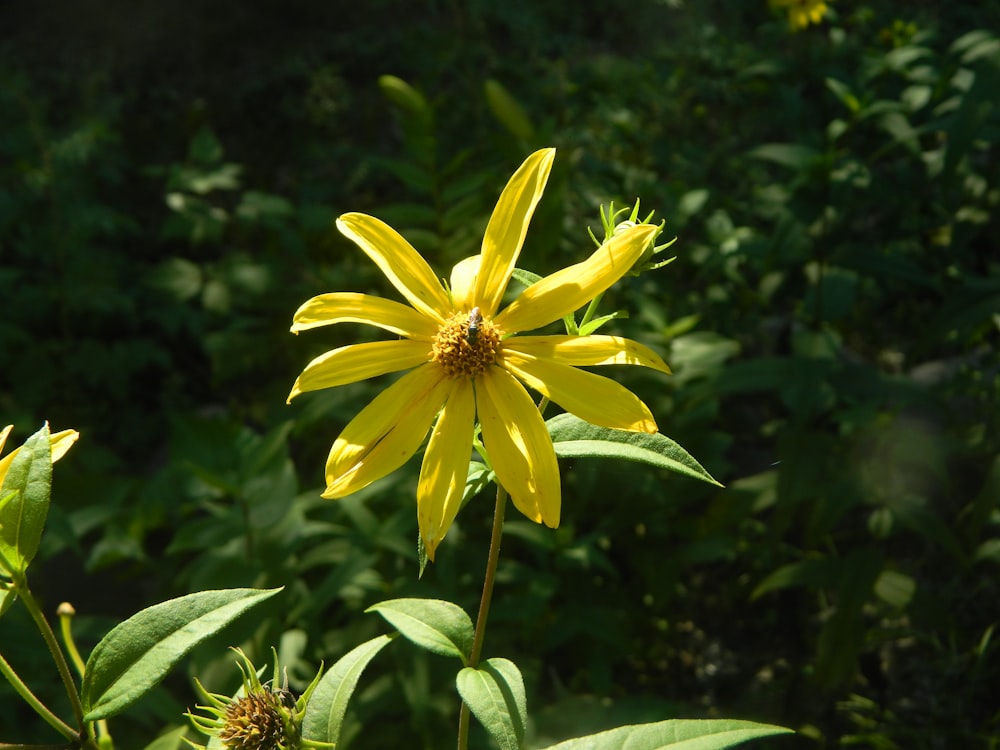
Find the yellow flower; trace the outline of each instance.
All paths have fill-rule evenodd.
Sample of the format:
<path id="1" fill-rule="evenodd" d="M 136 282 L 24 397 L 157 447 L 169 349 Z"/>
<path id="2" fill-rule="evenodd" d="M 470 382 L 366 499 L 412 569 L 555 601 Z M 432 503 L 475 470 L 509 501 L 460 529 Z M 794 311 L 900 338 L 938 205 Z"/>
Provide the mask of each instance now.
<path id="1" fill-rule="evenodd" d="M 777 8 L 785 8 L 788 15 L 789 25 L 792 31 L 799 31 L 806 28 L 810 24 L 820 24 L 828 9 L 827 3 L 823 0 L 770 0 L 771 6 Z"/>
<path id="2" fill-rule="evenodd" d="M 288 396 L 346 384 L 386 373 L 410 370 L 359 412 L 335 441 L 327 460 L 325 498 L 341 498 L 394 471 L 415 453 L 431 430 L 418 481 L 417 507 L 420 532 L 430 559 L 457 514 L 462 499 L 477 418 L 492 469 L 518 509 L 529 518 L 555 528 L 560 521 L 560 479 L 554 450 L 542 416 L 524 386 L 529 387 L 586 421 L 610 428 L 655 433 L 658 429 L 645 403 L 617 382 L 576 368 L 589 365 L 636 364 L 670 373 L 662 359 L 644 345 L 618 336 L 514 336 L 560 319 L 601 294 L 632 268 L 656 233 L 656 227 L 642 224 L 613 237 L 583 262 L 567 267 L 528 287 L 502 311 L 497 312 L 554 160 L 555 149 L 544 149 L 529 156 L 504 188 L 485 232 L 481 253 L 455 265 L 447 289 L 416 250 L 388 225 L 371 216 L 351 212 L 340 217 L 336 226 L 371 258 L 411 306 L 368 295 L 345 292 L 323 294 L 306 302 L 295 314 L 291 332 L 347 321 L 378 325 L 403 339 L 343 346 L 315 358 L 300 375 Z"/>
<path id="3" fill-rule="evenodd" d="M 62 457 L 79 437 L 79 433 L 74 430 L 66 430 L 50 435 L 50 442 L 52 454 L 52 462 L 54 463 Z M 3 484 L 12 461 L 21 448 L 19 447 L 0 459 L 0 487 Z M 0 432 L 0 452 L 1 454 L 6 441 L 14 425 L 9 425 Z"/>

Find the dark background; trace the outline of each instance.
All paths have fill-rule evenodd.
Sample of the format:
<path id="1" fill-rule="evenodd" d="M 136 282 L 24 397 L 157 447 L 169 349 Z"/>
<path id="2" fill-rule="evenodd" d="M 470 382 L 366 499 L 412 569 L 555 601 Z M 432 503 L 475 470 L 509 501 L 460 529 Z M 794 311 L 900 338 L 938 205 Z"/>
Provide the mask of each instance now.
<path id="1" fill-rule="evenodd" d="M 904 748 L 994 747 L 999 660 L 991 637 L 999 612 L 998 271 L 1000 8 L 998 3 L 833 3 L 823 24 L 792 34 L 782 13 L 762 3 L 639 2 L 615 8 L 569 2 L 5 3 L 0 13 L 0 423 L 15 423 L 14 446 L 42 424 L 80 429 L 81 441 L 58 467 L 47 537 L 31 585 L 50 613 L 64 599 L 80 611 L 75 627 L 85 653 L 113 623 L 154 602 L 208 587 L 286 585 L 281 603 L 196 654 L 189 669 L 220 693 L 233 687 L 226 644 L 242 643 L 261 665 L 274 643 L 301 688 L 315 670 L 386 627 L 364 608 L 395 596 L 447 597 L 475 611 L 492 510 L 488 491 L 465 508 L 422 581 L 416 578 L 415 464 L 345 501 L 319 500 L 323 460 L 337 432 L 384 383 L 365 383 L 284 402 L 295 376 L 315 354 L 380 333 L 352 325 L 289 336 L 292 312 L 310 296 L 335 289 L 395 295 L 366 258 L 336 234 L 331 221 L 342 211 L 370 211 L 405 233 L 441 275 L 477 247 L 497 194 L 513 170 L 536 147 L 557 146 L 558 159 L 520 263 L 545 274 L 588 255 L 600 205 L 633 203 L 665 220 L 679 260 L 662 270 L 621 282 L 602 305 L 629 313 L 613 327 L 663 353 L 675 375 L 613 372 L 648 403 L 663 431 L 686 447 L 727 489 L 607 461 L 564 463 L 564 525 L 552 533 L 511 514 L 486 654 L 512 658 L 526 674 L 535 745 L 620 724 L 676 717 L 736 717 L 787 725 L 802 733 L 773 746 Z M 456 709 L 450 664 L 395 643 L 365 673 L 344 747 L 450 747 Z M 120 747 L 142 747 L 195 700 L 184 673 L 111 725 Z M 45 654 L 16 605 L 0 624 L 0 649 L 43 695 L 58 695 Z M 52 733 L 10 697 L 0 700 L 2 741 L 53 741 Z"/>

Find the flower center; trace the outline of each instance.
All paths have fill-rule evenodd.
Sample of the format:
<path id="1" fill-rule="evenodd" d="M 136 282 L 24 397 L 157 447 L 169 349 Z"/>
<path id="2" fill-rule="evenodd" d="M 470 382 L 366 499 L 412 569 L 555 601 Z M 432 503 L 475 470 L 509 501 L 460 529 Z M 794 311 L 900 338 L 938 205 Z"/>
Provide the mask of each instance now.
<path id="1" fill-rule="evenodd" d="M 496 361 L 502 333 L 491 321 L 484 319 L 478 308 L 474 308 L 468 313 L 458 312 L 453 314 L 439 329 L 433 341 L 431 359 L 443 367 L 446 374 L 451 377 L 474 377 L 481 374 Z"/>
<path id="2" fill-rule="evenodd" d="M 242 750 L 271 750 L 288 747 L 285 722 L 278 698 L 273 692 L 266 691 L 251 693 L 228 705 L 225 714 L 225 723 L 218 735 L 224 747 Z"/>

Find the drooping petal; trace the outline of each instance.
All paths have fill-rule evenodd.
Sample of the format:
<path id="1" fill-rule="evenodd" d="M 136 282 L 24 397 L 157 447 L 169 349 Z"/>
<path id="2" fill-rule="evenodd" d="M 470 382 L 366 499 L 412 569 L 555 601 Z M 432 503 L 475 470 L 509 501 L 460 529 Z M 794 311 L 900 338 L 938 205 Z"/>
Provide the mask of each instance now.
<path id="1" fill-rule="evenodd" d="M 619 364 L 639 365 L 655 369 L 666 374 L 672 373 L 669 368 L 659 355 L 639 342 L 619 336 L 603 335 L 573 336 L 569 335 L 550 335 L 546 336 L 520 336 L 507 339 L 504 343 L 504 352 L 514 351 L 538 358 L 543 358 L 571 366 L 585 366 Z"/>
<path id="2" fill-rule="evenodd" d="M 435 321 L 419 313 L 413 308 L 394 301 L 370 295 L 348 292 L 339 292 L 318 295 L 304 303 L 295 313 L 290 331 L 294 333 L 322 326 L 345 322 L 354 322 L 370 324 L 409 338 L 431 338 L 437 333 L 438 325 Z"/>
<path id="3" fill-rule="evenodd" d="M 445 536 L 460 508 L 467 478 L 475 420 L 475 398 L 471 380 L 464 378 L 452 379 L 451 390 L 429 439 L 422 463 L 417 492 L 417 510 L 420 532 L 429 558 L 433 560 L 437 546 Z"/>
<path id="4" fill-rule="evenodd" d="M 478 304 L 475 299 L 475 287 L 482 256 L 476 255 L 464 259 L 454 266 L 451 275 L 450 282 L 453 306 L 456 310 L 466 312 Z"/>
<path id="5" fill-rule="evenodd" d="M 485 232 L 482 248 L 482 260 L 474 295 L 476 302 L 486 317 L 492 317 L 496 312 L 519 255 L 534 210 L 543 192 L 555 155 L 555 149 L 548 148 L 537 151 L 529 156 L 511 178 L 504 189 L 497 203 Z"/>
<path id="6" fill-rule="evenodd" d="M 531 388 L 546 396 L 570 412 L 590 423 L 608 428 L 653 433 L 657 432 L 657 426 L 648 408 L 637 396 L 614 380 L 565 365 L 543 359 L 538 359 L 519 353 L 505 351 L 503 365 Z"/>
<path id="7" fill-rule="evenodd" d="M 558 526 L 560 518 L 560 477 L 554 449 L 542 416 L 523 387 L 508 373 L 499 367 L 490 367 L 476 383 L 483 388 L 476 393 L 477 407 L 485 447 L 500 484 L 508 491 L 515 506 L 528 518 L 554 528 Z"/>
<path id="8" fill-rule="evenodd" d="M 536 329 L 562 317 L 579 308 L 607 289 L 632 268 L 656 233 L 656 226 L 640 225 L 614 237 L 595 251 L 587 260 L 553 273 L 525 289 L 517 298 L 493 320 L 507 334 Z"/>
<path id="9" fill-rule="evenodd" d="M 430 357 L 430 345 L 427 341 L 395 340 L 348 345 L 327 352 L 311 361 L 297 379 L 288 397 L 288 402 L 301 393 L 348 384 L 387 373 L 410 369 L 428 361 Z"/>
<path id="10" fill-rule="evenodd" d="M 360 213 L 349 213 L 341 216 L 336 223 L 340 232 L 356 243 L 376 264 L 387 278 L 414 308 L 439 323 L 451 312 L 451 306 L 447 294 L 438 278 L 420 254 L 397 232 L 379 219 Z"/>
<path id="11" fill-rule="evenodd" d="M 72 429 L 67 429 L 54 434 L 50 434 L 50 443 L 53 463 L 61 459 L 79 438 L 79 432 Z"/>
<path id="12" fill-rule="evenodd" d="M 405 463 L 419 447 L 446 397 L 451 381 L 443 377 L 440 368 L 426 365 L 414 370 L 383 391 L 348 424 L 332 446 L 326 465 L 327 488 L 321 495 L 328 498 L 344 497 L 387 475 Z"/>

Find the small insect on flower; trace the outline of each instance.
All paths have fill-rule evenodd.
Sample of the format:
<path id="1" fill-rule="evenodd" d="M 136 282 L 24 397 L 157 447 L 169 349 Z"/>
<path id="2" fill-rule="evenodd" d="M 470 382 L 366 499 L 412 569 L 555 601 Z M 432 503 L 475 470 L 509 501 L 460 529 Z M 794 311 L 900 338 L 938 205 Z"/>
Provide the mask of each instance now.
<path id="1" fill-rule="evenodd" d="M 474 345 L 478 339 L 480 326 L 483 321 L 483 317 L 479 307 L 472 307 L 469 314 L 467 334 L 467 340 L 470 345 Z"/>

